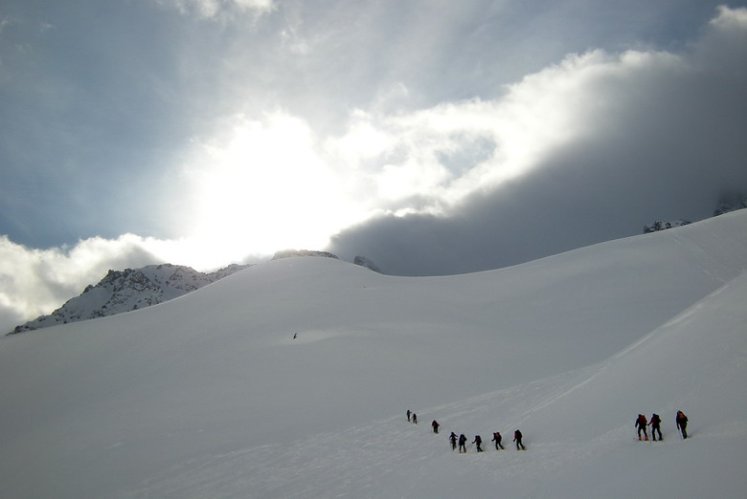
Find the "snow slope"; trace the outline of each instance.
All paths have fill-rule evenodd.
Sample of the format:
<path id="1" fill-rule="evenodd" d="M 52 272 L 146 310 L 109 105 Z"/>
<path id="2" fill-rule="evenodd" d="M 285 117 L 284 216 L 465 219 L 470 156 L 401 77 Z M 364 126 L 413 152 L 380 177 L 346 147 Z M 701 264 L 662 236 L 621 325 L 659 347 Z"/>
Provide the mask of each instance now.
<path id="1" fill-rule="evenodd" d="M 747 366 L 747 210 L 679 228 L 601 244 L 506 269 L 458 276 L 417 278 L 384 276 L 353 265 L 325 258 L 294 258 L 258 265 L 182 297 L 143 310 L 4 338 L 0 341 L 0 482 L 6 497 L 451 497 L 469 495 L 480 497 L 744 497 L 747 490 L 747 405 L 744 394 Z M 508 451 L 461 455 L 451 452 L 446 437 L 451 430 L 489 441 L 492 431 L 502 431 Z M 662 414 L 665 442 L 637 442 L 632 424 L 638 412 Z M 675 435 L 673 417 L 679 407 L 690 415 L 692 438 L 684 442 Z M 509 450 L 514 428 L 524 431 L 527 452 Z M 419 413 L 420 425 L 407 424 L 403 414 L 408 407 Z M 433 436 L 428 425 L 434 417 L 442 423 L 442 434 Z"/>

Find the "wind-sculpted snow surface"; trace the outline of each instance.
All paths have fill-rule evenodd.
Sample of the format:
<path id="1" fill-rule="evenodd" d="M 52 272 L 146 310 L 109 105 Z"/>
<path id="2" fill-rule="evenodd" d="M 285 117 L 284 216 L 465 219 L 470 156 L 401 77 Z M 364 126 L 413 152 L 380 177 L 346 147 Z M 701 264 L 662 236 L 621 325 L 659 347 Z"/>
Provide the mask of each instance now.
<path id="1" fill-rule="evenodd" d="M 193 497 L 677 497 L 690 496 L 745 497 L 746 488 L 747 410 L 743 389 L 747 376 L 747 275 L 747 212 L 741 211 L 688 226 L 598 245 L 503 270 L 448 277 L 409 278 L 386 276 L 329 258 L 291 258 L 259 265 L 161 305 L 128 314 L 46 329 L 0 340 L 0 429 L 0 480 L 7 497 Z M 662 414 L 664 442 L 638 442 L 633 426 L 636 414 Z M 486 452 L 461 455 L 450 450 L 446 436 L 451 432 L 482 435 Z M 681 440 L 674 430 L 674 411 L 681 408 L 691 417 L 692 439 Z M 527 452 L 512 450 L 511 437 L 517 427 L 524 432 Z M 497 452 L 488 444 L 493 431 L 502 431 L 506 450 Z M 407 423 L 404 412 L 410 407 L 419 415 L 419 425 Z M 429 430 L 433 418 L 442 424 L 439 436 Z"/>

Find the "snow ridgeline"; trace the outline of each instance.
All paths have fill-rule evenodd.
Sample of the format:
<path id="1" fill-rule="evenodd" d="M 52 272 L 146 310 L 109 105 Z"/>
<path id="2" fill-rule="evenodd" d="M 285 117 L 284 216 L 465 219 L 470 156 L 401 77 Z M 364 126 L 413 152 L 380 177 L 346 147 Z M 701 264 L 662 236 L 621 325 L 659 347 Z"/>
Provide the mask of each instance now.
<path id="1" fill-rule="evenodd" d="M 413 278 L 386 276 L 328 258 L 290 258 L 256 266 L 164 304 L 126 314 L 3 338 L 0 342 L 0 424 L 4 438 L 0 458 L 0 479 L 9 497 L 221 497 L 597 497 L 744 497 L 747 486 L 747 404 L 742 390 L 747 379 L 747 274 L 747 214 L 744 210 L 679 228 L 605 243 L 505 269 L 457 276 Z M 522 429 L 528 450 L 458 454 L 450 449 L 447 433 L 484 434 Z M 638 442 L 633 424 L 637 413 L 664 415 L 664 442 Z M 677 439 L 672 416 L 678 408 L 689 414 L 691 439 Z M 414 406 L 422 423 L 438 419 L 443 433 L 434 436 L 428 424 L 407 425 L 401 410 Z"/>
<path id="2" fill-rule="evenodd" d="M 14 328 L 8 335 L 18 334 L 47 327 L 114 315 L 140 309 L 162 303 L 205 286 L 234 273 L 252 266 L 233 264 L 209 273 L 199 272 L 189 267 L 170 264 L 158 264 L 135 269 L 128 268 L 122 271 L 110 270 L 98 284 L 87 286 L 81 295 L 72 298 L 48 315 L 43 315 Z M 317 256 L 337 259 L 337 256 L 329 252 L 305 250 L 286 250 L 278 252 L 273 256 L 273 260 L 299 256 Z M 375 263 L 363 256 L 356 256 L 352 263 L 380 272 Z"/>

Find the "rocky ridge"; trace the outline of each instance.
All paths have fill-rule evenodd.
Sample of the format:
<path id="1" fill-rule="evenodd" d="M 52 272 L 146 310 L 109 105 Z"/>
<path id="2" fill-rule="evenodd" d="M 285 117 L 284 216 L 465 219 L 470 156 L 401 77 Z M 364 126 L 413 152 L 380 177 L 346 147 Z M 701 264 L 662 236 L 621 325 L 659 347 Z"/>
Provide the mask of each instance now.
<path id="1" fill-rule="evenodd" d="M 26 323 L 15 327 L 9 334 L 15 334 L 56 325 L 113 315 L 155 305 L 193 291 L 243 269 L 249 266 L 234 264 L 211 273 L 203 273 L 188 267 L 169 264 L 159 264 L 136 269 L 127 269 L 120 271 L 110 270 L 98 284 L 87 286 L 82 294 L 69 300 L 63 305 L 48 315 L 44 315 Z"/>

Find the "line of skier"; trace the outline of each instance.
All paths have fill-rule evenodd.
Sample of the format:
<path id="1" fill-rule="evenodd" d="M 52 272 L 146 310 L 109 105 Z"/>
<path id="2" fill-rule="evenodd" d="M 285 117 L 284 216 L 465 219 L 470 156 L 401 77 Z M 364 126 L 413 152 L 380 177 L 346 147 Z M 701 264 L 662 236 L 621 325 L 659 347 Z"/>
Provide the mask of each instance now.
<path id="1" fill-rule="evenodd" d="M 651 426 L 653 441 L 657 441 L 657 433 L 659 441 L 663 441 L 663 435 L 661 431 L 661 419 L 658 414 L 653 413 L 649 422 L 644 414 L 639 414 L 634 425 L 637 429 L 638 439 L 648 441 L 649 439 L 647 427 Z M 459 449 L 459 453 L 467 453 L 467 442 L 468 438 L 463 434 L 457 435 L 452 431 L 449 437 L 452 450 Z M 688 418 L 682 410 L 678 410 L 675 419 L 677 429 L 679 430 L 683 439 L 688 439 L 687 430 Z M 515 442 L 517 450 L 527 450 L 522 442 L 523 436 L 521 432 L 518 428 L 514 433 L 514 437 L 513 442 Z M 491 442 L 495 442 L 495 450 L 504 450 L 502 443 L 502 435 L 498 432 L 494 432 Z M 482 445 L 482 439 L 480 435 L 475 435 L 474 440 L 470 443 L 475 444 L 476 452 L 483 452 Z M 407 421 L 417 424 L 417 415 L 409 409 L 406 412 Z M 431 424 L 434 435 L 439 433 L 440 424 L 434 419 Z"/>
<path id="2" fill-rule="evenodd" d="M 661 419 L 659 415 L 655 413 L 653 413 L 649 423 L 645 415 L 639 414 L 636 419 L 635 426 L 637 429 L 638 439 L 648 441 L 649 438 L 647 430 L 647 426 L 651 426 L 653 441 L 657 441 L 657 432 L 659 437 L 659 441 L 663 441 L 663 436 L 661 430 Z M 688 418 L 681 409 L 676 412 L 676 427 L 681 433 L 683 439 L 687 439 L 687 430 Z"/>
<path id="3" fill-rule="evenodd" d="M 468 438 L 463 434 L 457 435 L 452 431 L 449 437 L 452 450 L 459 448 L 459 453 L 467 453 L 467 442 Z M 514 433 L 514 440 L 517 450 L 527 450 L 522 441 L 523 435 L 520 430 L 516 429 Z M 500 432 L 494 432 L 491 442 L 495 442 L 495 450 L 504 450 L 502 443 L 502 436 Z M 483 452 L 482 445 L 482 439 L 480 435 L 475 435 L 474 440 L 470 443 L 475 444 L 476 452 Z M 412 423 L 417 424 L 417 415 L 409 409 L 406 412 L 407 421 Z M 439 433 L 440 424 L 434 419 L 431 424 L 434 435 Z"/>
<path id="4" fill-rule="evenodd" d="M 413 422 L 411 423 L 417 424 L 417 415 L 410 410 L 408 409 L 406 412 L 406 414 L 408 422 Z"/>
<path id="5" fill-rule="evenodd" d="M 466 453 L 467 449 L 466 445 L 468 439 L 463 433 L 458 436 L 453 432 L 450 433 L 449 440 L 451 444 L 452 450 L 456 450 L 458 444 L 459 453 Z M 514 440 L 517 450 L 526 450 L 526 449 L 522 441 L 523 437 L 521 431 L 517 429 L 514 433 Z M 495 450 L 503 450 L 505 449 L 502 444 L 502 435 L 498 432 L 494 432 L 491 441 L 495 443 Z M 476 435 L 474 439 L 471 443 L 476 445 L 476 452 L 483 452 L 482 445 L 482 439 L 480 435 Z"/>

